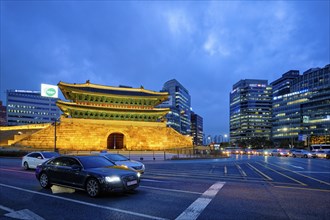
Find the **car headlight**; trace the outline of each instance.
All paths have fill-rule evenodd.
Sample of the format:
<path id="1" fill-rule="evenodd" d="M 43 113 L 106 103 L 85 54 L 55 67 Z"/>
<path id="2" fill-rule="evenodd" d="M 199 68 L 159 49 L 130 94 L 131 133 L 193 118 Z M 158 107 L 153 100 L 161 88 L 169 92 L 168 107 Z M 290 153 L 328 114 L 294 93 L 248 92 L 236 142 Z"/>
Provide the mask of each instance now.
<path id="1" fill-rule="evenodd" d="M 106 182 L 120 182 L 121 181 L 120 177 L 116 176 L 106 176 L 105 178 Z"/>
<path id="2" fill-rule="evenodd" d="M 141 173 L 137 172 L 137 177 L 140 178 L 141 177 Z"/>

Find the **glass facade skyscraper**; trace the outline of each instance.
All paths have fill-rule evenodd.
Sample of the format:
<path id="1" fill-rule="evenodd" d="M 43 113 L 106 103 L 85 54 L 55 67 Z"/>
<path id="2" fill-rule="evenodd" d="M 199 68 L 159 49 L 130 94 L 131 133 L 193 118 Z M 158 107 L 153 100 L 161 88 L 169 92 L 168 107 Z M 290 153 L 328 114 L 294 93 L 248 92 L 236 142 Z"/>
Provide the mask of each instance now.
<path id="1" fill-rule="evenodd" d="M 273 95 L 273 112 L 272 116 L 273 120 L 272 133 L 273 141 L 276 143 L 280 143 L 284 141 L 288 141 L 294 147 L 298 141 L 306 140 L 306 138 L 315 137 L 323 137 L 327 136 L 330 129 L 330 65 L 328 65 L 323 68 L 313 68 L 306 71 L 301 75 L 296 76 L 290 80 L 290 90 L 285 93 Z M 277 85 L 280 80 L 284 77 L 285 73 L 280 79 L 273 82 L 272 85 Z"/>
<path id="2" fill-rule="evenodd" d="M 197 114 L 196 114 L 193 112 L 191 112 L 191 135 L 193 138 L 193 145 L 198 146 L 204 145 L 203 144 L 203 118 Z"/>
<path id="3" fill-rule="evenodd" d="M 234 142 L 248 140 L 255 137 L 270 139 L 271 135 L 271 115 L 272 101 L 271 97 L 272 93 L 272 90 L 270 86 L 268 86 L 268 81 L 266 80 L 244 79 L 246 80 L 241 80 L 233 86 L 233 88 L 230 94 L 230 139 Z"/>
<path id="4" fill-rule="evenodd" d="M 46 123 L 51 122 L 59 118 L 61 114 L 60 109 L 56 106 L 56 102 L 58 99 L 54 98 L 42 97 L 40 91 L 12 90 L 7 90 L 7 110 L 6 114 L 7 121 L 7 125 L 18 125 L 31 124 Z"/>
<path id="5" fill-rule="evenodd" d="M 191 98 L 189 93 L 187 89 L 182 86 L 177 80 L 173 79 L 166 82 L 163 87 L 162 91 L 167 91 L 170 96 L 169 102 L 163 103 L 158 107 L 169 107 L 172 111 L 166 115 L 167 123 L 168 126 L 172 127 L 176 130 L 182 134 L 187 135 L 191 135 Z"/>

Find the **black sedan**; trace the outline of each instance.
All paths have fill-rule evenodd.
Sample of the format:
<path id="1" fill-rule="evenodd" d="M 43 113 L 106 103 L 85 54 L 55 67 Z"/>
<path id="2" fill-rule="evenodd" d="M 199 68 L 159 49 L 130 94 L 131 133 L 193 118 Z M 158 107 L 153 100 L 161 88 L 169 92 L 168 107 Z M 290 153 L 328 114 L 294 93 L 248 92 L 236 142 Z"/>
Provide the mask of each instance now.
<path id="1" fill-rule="evenodd" d="M 117 166 L 105 158 L 100 156 L 61 156 L 50 160 L 38 166 L 36 170 L 36 176 L 43 188 L 49 188 L 53 185 L 59 185 L 87 191 L 90 197 L 97 197 L 101 192 L 118 191 L 127 191 L 132 190 L 138 187 L 140 182 L 140 173 L 124 168 L 121 166 Z"/>

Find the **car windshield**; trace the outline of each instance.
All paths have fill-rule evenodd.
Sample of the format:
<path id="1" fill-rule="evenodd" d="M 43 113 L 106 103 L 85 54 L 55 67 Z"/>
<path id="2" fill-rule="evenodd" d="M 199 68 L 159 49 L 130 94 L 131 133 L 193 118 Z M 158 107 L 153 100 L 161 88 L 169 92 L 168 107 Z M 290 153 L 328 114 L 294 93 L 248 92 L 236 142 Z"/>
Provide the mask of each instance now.
<path id="1" fill-rule="evenodd" d="M 129 159 L 124 156 L 120 154 L 106 154 L 105 156 L 111 160 L 114 161 L 126 161 Z"/>
<path id="2" fill-rule="evenodd" d="M 43 156 L 46 158 L 50 158 L 59 156 L 59 153 L 55 152 L 42 152 Z"/>
<path id="3" fill-rule="evenodd" d="M 98 156 L 82 156 L 78 158 L 85 169 L 91 168 L 95 168 L 106 167 L 113 166 L 114 164 L 105 158 Z"/>

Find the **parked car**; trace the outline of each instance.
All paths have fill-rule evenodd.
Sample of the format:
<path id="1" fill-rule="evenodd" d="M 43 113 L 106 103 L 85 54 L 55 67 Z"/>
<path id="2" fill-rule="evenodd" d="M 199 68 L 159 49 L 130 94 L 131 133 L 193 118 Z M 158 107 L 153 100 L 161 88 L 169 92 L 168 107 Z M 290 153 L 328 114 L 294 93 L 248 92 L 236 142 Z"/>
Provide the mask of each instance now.
<path id="1" fill-rule="evenodd" d="M 258 155 L 259 156 L 264 154 L 264 150 L 263 149 L 259 149 L 257 150 L 253 150 L 253 154 L 256 155 Z"/>
<path id="2" fill-rule="evenodd" d="M 283 156 L 287 157 L 291 155 L 291 151 L 287 149 L 278 149 L 277 152 L 277 156 Z"/>
<path id="3" fill-rule="evenodd" d="M 318 158 L 324 158 L 329 159 L 330 157 L 330 151 L 328 150 L 318 150 L 320 151 L 315 151 L 317 159 Z"/>
<path id="4" fill-rule="evenodd" d="M 252 155 L 253 154 L 253 150 L 249 149 L 245 149 L 244 154 L 248 155 Z"/>
<path id="5" fill-rule="evenodd" d="M 60 154 L 56 152 L 48 152 L 44 151 L 46 152 L 33 152 L 29 153 L 22 158 L 21 166 L 26 170 L 30 169 L 34 169 L 38 166 L 37 165 L 41 164 L 54 157 L 60 156 Z"/>
<path id="6" fill-rule="evenodd" d="M 268 150 L 264 150 L 264 155 L 267 156 L 279 156 L 279 150 L 277 149 L 266 149 Z"/>
<path id="7" fill-rule="evenodd" d="M 87 191 L 89 196 L 94 197 L 98 196 L 101 192 L 118 191 L 122 192 L 132 190 L 138 187 L 140 182 L 140 174 L 129 169 L 117 166 L 102 156 L 92 156 L 60 156 L 38 166 L 36 170 L 36 177 L 39 181 L 41 186 L 44 188 L 48 188 L 54 185 L 59 185 Z"/>
<path id="8" fill-rule="evenodd" d="M 128 158 L 120 154 L 104 153 L 100 153 L 100 155 L 105 157 L 109 160 L 115 164 L 119 166 L 124 166 L 124 167 L 132 169 L 142 174 L 145 172 L 145 165 L 142 163 L 137 161 L 131 160 Z"/>
<path id="9" fill-rule="evenodd" d="M 275 151 L 276 153 L 277 151 L 278 150 L 270 149 L 267 149 L 263 150 L 263 155 L 266 156 L 273 156 Z"/>
<path id="10" fill-rule="evenodd" d="M 326 159 L 330 159 L 330 150 L 327 150 L 326 153 Z"/>
<path id="11" fill-rule="evenodd" d="M 295 149 L 297 150 L 293 150 L 292 153 L 292 157 L 298 157 L 305 158 L 309 158 L 313 157 L 313 156 L 312 152 L 306 150 L 300 149 Z"/>

